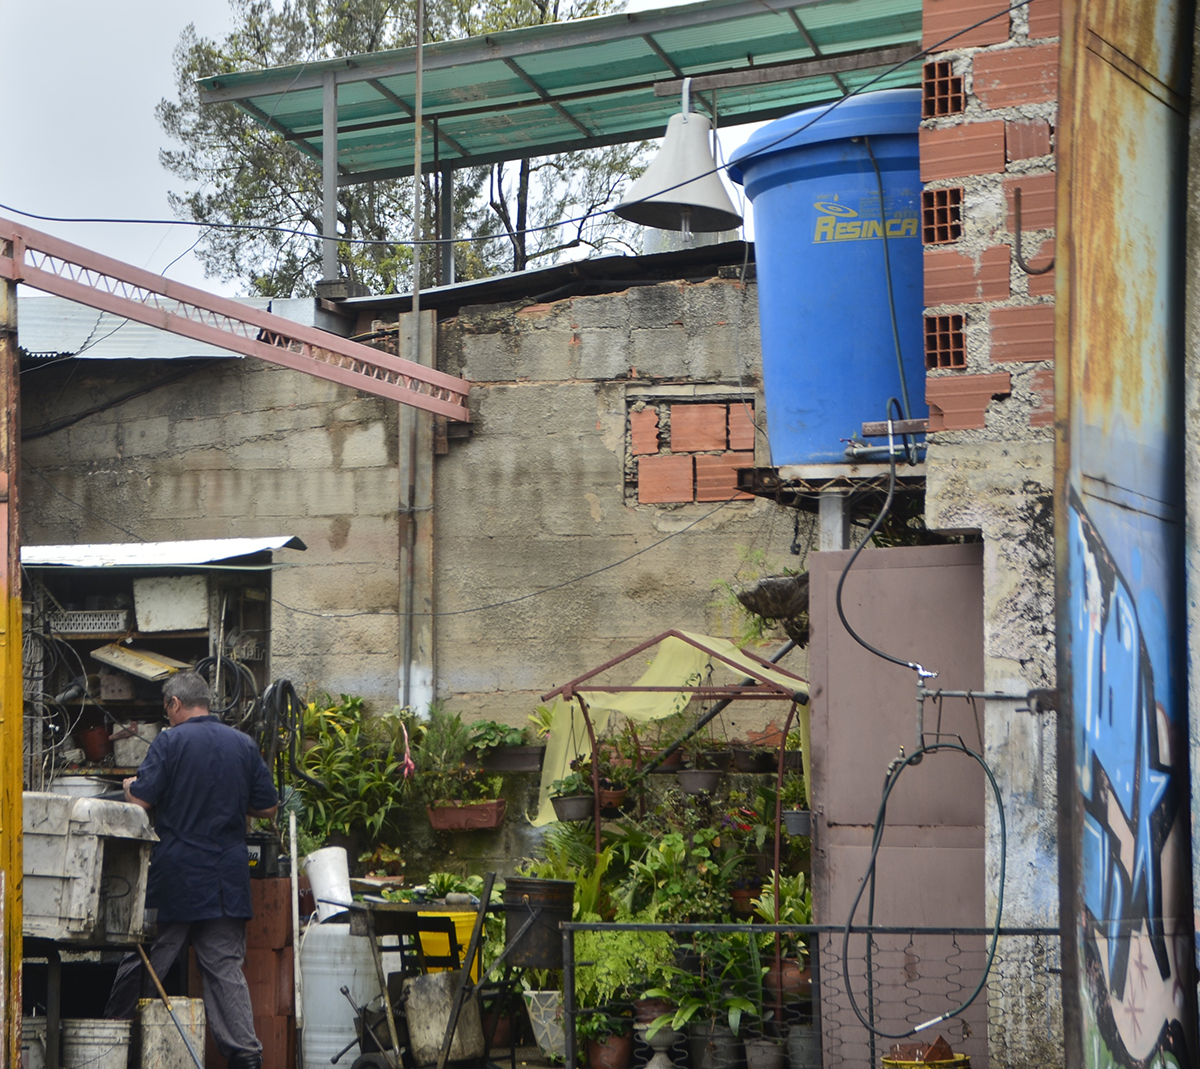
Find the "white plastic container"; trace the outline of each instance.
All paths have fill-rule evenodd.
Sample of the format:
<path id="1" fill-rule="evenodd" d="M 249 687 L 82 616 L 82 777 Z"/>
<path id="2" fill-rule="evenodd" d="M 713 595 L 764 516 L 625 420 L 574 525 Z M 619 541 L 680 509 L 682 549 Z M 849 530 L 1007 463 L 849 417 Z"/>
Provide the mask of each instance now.
<path id="1" fill-rule="evenodd" d="M 142 807 L 94 798 L 77 798 L 51 793 L 25 792 L 23 796 L 24 872 L 24 901 L 23 928 L 25 936 L 99 946 L 108 943 L 125 946 L 144 935 L 144 908 L 150 849 L 157 838 Z"/>
<path id="2" fill-rule="evenodd" d="M 360 1006 L 379 995 L 379 984 L 368 937 L 351 936 L 347 924 L 309 924 L 302 937 L 299 953 L 303 992 L 304 1030 L 304 1069 L 329 1069 L 330 1059 L 355 1038 L 355 1016 L 349 1002 L 339 991 L 344 984 L 356 1004 Z M 355 1057 L 347 1054 L 345 1061 L 348 1065 Z"/>
<path id="3" fill-rule="evenodd" d="M 128 1057 L 132 1022 L 125 1020 L 101 1019 L 67 1019 L 62 1021 L 62 1069 L 126 1069 Z"/>
<path id="4" fill-rule="evenodd" d="M 137 768 L 145 758 L 150 745 L 160 732 L 162 726 L 157 723 L 132 721 L 127 723 L 118 722 L 113 725 L 113 741 L 114 763 L 117 768 Z"/>
<path id="5" fill-rule="evenodd" d="M 305 858 L 304 865 L 317 906 L 319 921 L 323 923 L 336 914 L 344 911 L 353 902 L 349 879 L 347 851 L 342 847 L 326 847 L 313 852 Z"/>
<path id="6" fill-rule="evenodd" d="M 77 798 L 94 798 L 104 794 L 110 790 L 114 789 L 114 785 L 105 780 L 93 777 L 83 776 L 59 776 L 52 780 L 49 785 L 50 793 Z"/>
<path id="7" fill-rule="evenodd" d="M 45 1069 L 45 1048 L 47 1019 L 43 1017 L 22 1017 L 21 1054 L 21 1069 Z"/>
<path id="8" fill-rule="evenodd" d="M 134 1065 L 137 1069 L 194 1069 L 194 1062 L 183 1039 L 162 1002 L 158 998 L 139 1000 L 138 1008 L 140 1041 Z M 205 1047 L 205 1028 L 206 1020 L 203 1000 L 172 996 L 171 1008 L 187 1036 L 192 1048 L 203 1062 Z"/>

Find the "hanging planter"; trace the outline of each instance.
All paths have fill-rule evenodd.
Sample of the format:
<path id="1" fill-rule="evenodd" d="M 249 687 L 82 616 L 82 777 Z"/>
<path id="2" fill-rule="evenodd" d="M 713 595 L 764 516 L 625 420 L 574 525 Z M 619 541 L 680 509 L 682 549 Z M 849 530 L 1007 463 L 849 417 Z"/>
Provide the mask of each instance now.
<path id="1" fill-rule="evenodd" d="M 760 774 L 774 771 L 777 757 L 772 751 L 760 748 L 733 749 L 733 764 L 736 772 L 748 774 Z"/>
<path id="2" fill-rule="evenodd" d="M 676 774 L 677 781 L 680 788 L 685 794 L 696 795 L 713 792 L 719 786 L 723 773 L 717 769 L 681 769 Z"/>
<path id="3" fill-rule="evenodd" d="M 583 795 L 557 796 L 551 799 L 558 821 L 581 821 L 586 820 L 593 816 L 595 805 L 595 794 L 585 794 Z"/>
<path id="4" fill-rule="evenodd" d="M 791 836 L 811 836 L 811 812 L 807 810 L 785 810 L 782 814 L 787 834 Z"/>
<path id="5" fill-rule="evenodd" d="M 619 812 L 624 804 L 628 793 L 628 787 L 606 788 L 602 786 L 599 790 L 599 798 L 602 811 L 613 813 Z"/>
<path id="6" fill-rule="evenodd" d="M 506 799 L 500 799 L 478 802 L 459 802 L 451 800 L 442 800 L 426 807 L 431 827 L 437 831 L 447 831 L 490 830 L 499 827 L 503 822 L 506 812 Z"/>

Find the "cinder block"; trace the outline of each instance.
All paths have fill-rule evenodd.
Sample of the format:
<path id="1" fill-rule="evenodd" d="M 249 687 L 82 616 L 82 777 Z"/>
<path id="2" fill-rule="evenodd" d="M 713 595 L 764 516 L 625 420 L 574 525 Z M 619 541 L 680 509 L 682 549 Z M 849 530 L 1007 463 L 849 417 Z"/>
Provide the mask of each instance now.
<path id="1" fill-rule="evenodd" d="M 659 449 L 658 433 L 659 419 L 656 409 L 650 407 L 630 413 L 630 425 L 633 455 L 641 455 L 656 454 Z"/>
<path id="2" fill-rule="evenodd" d="M 926 402 L 930 406 L 929 431 L 937 431 L 984 428 L 987 407 L 994 398 L 1008 396 L 1011 392 L 1011 375 L 1007 372 L 980 375 L 963 375 L 952 373 L 926 379 Z"/>
<path id="3" fill-rule="evenodd" d="M 753 450 L 755 445 L 754 405 L 749 402 L 742 402 L 729 404 L 728 437 L 730 450 Z"/>
<path id="4" fill-rule="evenodd" d="M 973 62 L 973 92 L 986 107 L 994 109 L 1055 100 L 1057 91 L 1059 56 L 1058 43 L 1050 43 L 1025 47 L 1003 49 L 975 55 Z"/>
<path id="5" fill-rule="evenodd" d="M 246 923 L 247 948 L 280 949 L 292 943 L 292 925 L 290 879 L 285 878 L 251 880 L 251 894 L 253 917 Z"/>
<path id="6" fill-rule="evenodd" d="M 993 361 L 1034 361 L 1054 359 L 1055 323 L 1055 309 L 1053 304 L 1038 304 L 1008 308 L 992 309 L 990 316 L 991 338 L 991 357 Z"/>
<path id="7" fill-rule="evenodd" d="M 754 452 L 730 452 L 719 455 L 699 455 L 695 457 L 696 500 L 701 502 L 749 499 L 752 495 L 737 491 L 737 468 L 754 467 Z"/>
<path id="8" fill-rule="evenodd" d="M 1010 18 L 1005 13 L 1010 6 L 1007 0 L 925 0 L 923 7 L 923 47 L 951 49 L 997 44 L 1006 40 L 1010 37 Z M 998 16 L 971 30 L 963 31 L 992 15 Z"/>
<path id="9" fill-rule="evenodd" d="M 1061 32 L 1061 0 L 1031 0 L 1028 6 L 1029 38 L 1034 39 L 1059 36 Z"/>
<path id="10" fill-rule="evenodd" d="M 1003 186 L 1007 207 L 1007 229 L 1015 232 L 1015 203 L 1014 190 L 1019 186 L 1022 193 L 1022 231 L 1053 229 L 1056 224 L 1056 174 L 1026 175 L 1004 179 Z"/>
<path id="11" fill-rule="evenodd" d="M 1005 146 L 1005 124 L 1001 119 L 983 122 L 965 123 L 939 129 L 920 129 L 919 134 L 921 180 L 925 182 L 981 174 L 1002 173 L 1006 167 Z"/>
<path id="12" fill-rule="evenodd" d="M 1040 399 L 1040 404 L 1035 408 L 1030 417 L 1030 425 L 1034 427 L 1053 425 L 1055 412 L 1054 369 L 1039 369 L 1032 375 L 1031 388 Z"/>
<path id="13" fill-rule="evenodd" d="M 638 463 L 638 503 L 662 503 L 691 502 L 693 498 L 693 457 L 687 456 L 658 455 L 640 457 Z"/>
<path id="14" fill-rule="evenodd" d="M 1048 155 L 1051 151 L 1051 133 L 1049 123 L 1041 118 L 1030 120 L 1016 120 L 1006 122 L 1005 135 L 1007 160 L 1012 161 L 1023 160 Z"/>
<path id="15" fill-rule="evenodd" d="M 670 447 L 673 452 L 689 452 L 726 449 L 727 439 L 728 406 L 723 404 L 671 404 Z"/>
<path id="16" fill-rule="evenodd" d="M 984 251 L 977 261 L 974 257 L 947 250 L 926 250 L 924 254 L 924 294 L 926 307 L 1004 299 L 1010 295 L 1010 247 L 1003 245 L 990 248 Z"/>

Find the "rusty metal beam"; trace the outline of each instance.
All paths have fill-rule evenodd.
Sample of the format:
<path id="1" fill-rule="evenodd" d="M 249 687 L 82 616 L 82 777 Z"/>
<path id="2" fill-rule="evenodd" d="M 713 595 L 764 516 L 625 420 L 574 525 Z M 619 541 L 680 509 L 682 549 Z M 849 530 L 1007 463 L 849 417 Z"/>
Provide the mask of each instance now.
<path id="1" fill-rule="evenodd" d="M 0 276 L 145 324 L 460 421 L 469 421 L 467 381 L 312 327 L 308 327 L 177 282 L 0 218 L 0 240 L 11 244 L 8 255 L 0 257 Z"/>
<path id="2" fill-rule="evenodd" d="M 0 1050 L 0 1064 L 18 1067 L 21 1063 L 23 871 L 22 800 L 24 770 L 23 751 L 23 700 L 21 587 L 18 525 L 19 421 L 17 374 L 17 288 L 14 283 L 0 279 L 0 539 L 0 561 L 3 567 L 3 607 L 0 611 L 0 910 L 0 1011 L 3 1015 L 3 1046 Z"/>

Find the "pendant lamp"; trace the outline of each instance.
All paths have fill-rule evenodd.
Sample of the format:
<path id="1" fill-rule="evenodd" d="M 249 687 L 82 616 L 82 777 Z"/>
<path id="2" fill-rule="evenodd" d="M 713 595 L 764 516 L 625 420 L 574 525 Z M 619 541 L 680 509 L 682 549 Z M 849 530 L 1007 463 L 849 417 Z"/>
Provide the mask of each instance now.
<path id="1" fill-rule="evenodd" d="M 637 224 L 667 230 L 684 231 L 685 238 L 693 232 L 721 231 L 738 227 L 742 222 L 721 181 L 710 143 L 711 124 L 706 117 L 690 111 L 690 77 L 683 84 L 682 113 L 671 116 L 659 154 L 631 188 L 625 200 L 614 209 L 615 214 Z"/>

